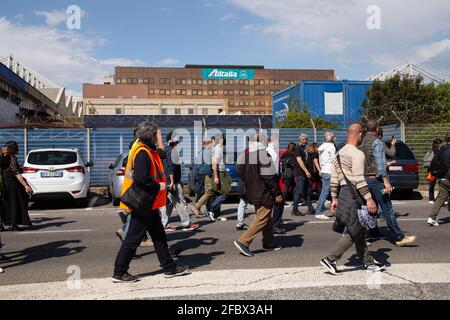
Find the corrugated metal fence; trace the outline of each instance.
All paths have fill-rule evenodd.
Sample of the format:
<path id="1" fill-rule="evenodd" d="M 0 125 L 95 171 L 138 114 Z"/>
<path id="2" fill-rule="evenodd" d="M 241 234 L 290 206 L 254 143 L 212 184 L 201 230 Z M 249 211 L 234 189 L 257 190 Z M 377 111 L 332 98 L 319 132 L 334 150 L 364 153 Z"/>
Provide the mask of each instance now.
<path id="1" fill-rule="evenodd" d="M 48 148 L 76 148 L 80 149 L 86 160 L 90 159 L 95 165 L 91 170 L 93 186 L 102 186 L 108 184 L 110 170 L 108 166 L 115 161 L 119 154 L 128 152 L 130 143 L 133 139 L 133 128 L 103 128 L 99 129 L 0 129 L 0 145 L 14 139 L 20 146 L 19 160 L 23 165 L 25 152 L 37 149 Z M 312 143 L 316 135 L 319 145 L 323 140 L 323 135 L 328 130 L 319 130 L 315 133 L 313 129 L 279 129 L 280 149 L 286 148 L 289 142 L 297 143 L 300 134 L 308 134 Z M 188 163 L 201 149 L 202 133 L 195 138 L 194 129 L 177 129 L 184 131 L 177 134 L 190 141 L 182 141 L 183 150 L 182 157 Z M 234 146 L 234 152 L 243 150 L 247 136 L 253 133 L 244 128 L 234 132 L 234 141 L 227 141 L 227 148 Z M 400 128 L 397 126 L 384 127 L 385 137 L 400 136 Z M 336 136 L 338 144 L 344 142 L 346 138 L 346 130 L 341 130 L 332 129 Z M 189 165 L 183 165 L 183 180 L 186 181 L 189 169 Z M 162 132 L 164 139 L 172 129 L 163 127 Z M 209 131 L 208 136 L 214 135 L 213 131 Z M 226 129 L 219 129 L 225 133 Z"/>

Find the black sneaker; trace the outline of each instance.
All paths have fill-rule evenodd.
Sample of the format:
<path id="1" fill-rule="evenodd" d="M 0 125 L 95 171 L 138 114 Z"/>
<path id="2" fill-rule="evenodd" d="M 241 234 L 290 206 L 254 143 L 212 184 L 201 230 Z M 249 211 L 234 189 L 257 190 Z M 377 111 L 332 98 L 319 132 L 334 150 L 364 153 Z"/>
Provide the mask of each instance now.
<path id="1" fill-rule="evenodd" d="M 302 214 L 297 210 L 293 209 L 292 211 L 292 215 L 295 216 L 302 216 Z"/>
<path id="2" fill-rule="evenodd" d="M 112 278 L 113 283 L 134 283 L 140 280 L 139 279 L 139 278 L 135 276 L 128 274 L 130 273 L 126 273 L 122 275 L 114 275 Z"/>
<path id="3" fill-rule="evenodd" d="M 386 265 L 383 264 L 375 260 L 374 259 L 374 263 L 370 265 L 365 265 L 364 268 L 366 272 L 380 272 L 386 270 Z"/>
<path id="4" fill-rule="evenodd" d="M 186 275 L 188 273 L 189 267 L 187 266 L 177 266 L 165 272 L 164 275 L 165 278 L 172 278 L 174 277 Z"/>
<path id="5" fill-rule="evenodd" d="M 183 250 L 179 248 L 173 249 L 174 248 L 169 248 L 169 252 L 171 257 L 173 258 L 177 258 L 182 252 Z"/>
<path id="6" fill-rule="evenodd" d="M 263 244 L 263 251 L 270 252 L 278 251 L 282 250 L 282 247 L 277 245 L 268 246 L 265 244 Z"/>
<path id="7" fill-rule="evenodd" d="M 273 230 L 274 234 L 286 234 L 287 230 L 283 228 L 274 227 Z"/>
<path id="8" fill-rule="evenodd" d="M 247 246 L 244 245 L 238 241 L 235 241 L 234 244 L 239 251 L 245 256 L 249 257 L 253 257 L 254 255 Z"/>
<path id="9" fill-rule="evenodd" d="M 236 228 L 237 231 L 243 231 L 248 230 L 249 226 L 248 228 L 248 225 L 244 224 L 240 225 L 237 225 Z"/>
<path id="10" fill-rule="evenodd" d="M 328 259 L 328 257 L 325 257 L 320 261 L 321 265 L 325 267 L 332 275 L 342 275 L 342 271 L 341 271 L 337 269 L 337 265 L 335 261 L 333 262 Z"/>

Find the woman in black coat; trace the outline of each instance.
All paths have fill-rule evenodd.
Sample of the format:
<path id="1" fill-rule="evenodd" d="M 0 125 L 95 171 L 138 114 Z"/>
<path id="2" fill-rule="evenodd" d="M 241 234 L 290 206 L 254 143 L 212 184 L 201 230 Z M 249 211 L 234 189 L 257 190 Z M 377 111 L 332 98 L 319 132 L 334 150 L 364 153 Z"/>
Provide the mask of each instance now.
<path id="1" fill-rule="evenodd" d="M 6 212 L 6 224 L 10 225 L 10 231 L 20 231 L 19 225 L 23 225 L 33 227 L 28 212 L 28 207 L 29 195 L 33 191 L 21 174 L 21 168 L 17 159 L 17 155 L 19 151 L 19 147 L 15 141 L 11 141 L 5 144 L 7 151 L 7 155 L 3 156 L 2 167 L 4 182 L 4 201 Z"/>

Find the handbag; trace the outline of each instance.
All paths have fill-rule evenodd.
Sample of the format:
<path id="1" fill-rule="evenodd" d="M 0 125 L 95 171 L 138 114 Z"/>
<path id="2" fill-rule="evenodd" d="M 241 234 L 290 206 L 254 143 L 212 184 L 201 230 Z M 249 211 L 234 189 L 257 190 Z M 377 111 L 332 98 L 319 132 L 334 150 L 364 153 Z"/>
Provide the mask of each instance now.
<path id="1" fill-rule="evenodd" d="M 122 196 L 120 200 L 124 204 L 134 212 L 137 211 L 150 211 L 156 198 L 156 194 L 151 193 L 146 190 L 138 185 L 137 183 L 133 183 L 133 184 Z"/>
<path id="2" fill-rule="evenodd" d="M 354 199 L 358 204 L 357 212 L 359 221 L 361 225 L 365 228 L 374 229 L 377 225 L 377 217 L 371 215 L 368 211 L 368 207 L 361 203 L 365 202 L 354 186 L 349 180 L 346 176 L 342 168 L 340 157 L 338 154 L 337 160 L 342 173 L 347 184 L 351 189 Z"/>

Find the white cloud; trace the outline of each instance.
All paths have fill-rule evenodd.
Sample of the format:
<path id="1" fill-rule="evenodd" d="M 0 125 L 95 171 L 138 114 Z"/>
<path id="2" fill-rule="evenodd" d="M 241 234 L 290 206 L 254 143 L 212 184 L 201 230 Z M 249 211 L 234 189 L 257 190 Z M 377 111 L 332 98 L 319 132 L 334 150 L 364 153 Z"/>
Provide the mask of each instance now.
<path id="1" fill-rule="evenodd" d="M 168 66 L 178 65 L 181 61 L 173 58 L 166 58 L 159 62 L 159 65 Z"/>
<path id="2" fill-rule="evenodd" d="M 340 59 L 359 61 L 372 56 L 374 62 L 386 60 L 386 56 L 399 56 L 408 51 L 410 57 L 425 61 L 429 61 L 438 53 L 448 49 L 448 44 L 443 37 L 448 37 L 450 29 L 450 2 L 446 0 L 435 0 L 427 2 L 420 0 L 353 0 L 226 0 L 231 4 L 256 16 L 264 21 L 257 26 L 253 24 L 247 24 L 240 28 L 246 33 L 253 32 L 257 36 L 270 36 L 283 43 L 283 50 L 286 46 L 294 49 L 298 52 L 304 50 L 316 50 L 321 53 L 335 56 Z M 367 28 L 368 13 L 367 8 L 375 3 L 381 10 L 381 30 L 372 31 Z"/>
<path id="3" fill-rule="evenodd" d="M 105 39 L 93 36 L 87 36 L 80 33 L 43 26 L 25 26 L 12 23 L 4 17 L 0 17 L 0 56 L 14 55 L 35 70 L 56 84 L 69 87 L 75 90 L 80 90 L 82 83 L 87 82 L 95 83 L 103 81 L 103 76 L 114 72 L 114 67 L 118 65 L 128 66 L 143 65 L 142 60 L 122 58 L 98 59 L 93 54 L 95 49 L 107 43 Z"/>
<path id="4" fill-rule="evenodd" d="M 228 14 L 220 18 L 220 21 L 224 22 L 230 20 L 234 20 L 238 18 L 233 14 Z"/>
<path id="5" fill-rule="evenodd" d="M 66 12 L 66 10 L 62 9 L 64 10 L 41 11 L 36 11 L 35 9 L 34 13 L 38 16 L 41 16 L 45 18 L 47 26 L 54 27 L 66 21 L 69 16 Z"/>

